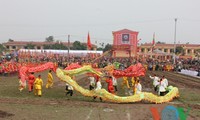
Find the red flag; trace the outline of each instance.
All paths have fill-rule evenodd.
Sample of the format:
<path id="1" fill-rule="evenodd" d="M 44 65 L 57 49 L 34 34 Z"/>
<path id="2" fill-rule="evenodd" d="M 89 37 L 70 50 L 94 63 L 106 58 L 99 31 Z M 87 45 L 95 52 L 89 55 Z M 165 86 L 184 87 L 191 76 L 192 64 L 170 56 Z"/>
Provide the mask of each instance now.
<path id="1" fill-rule="evenodd" d="M 153 35 L 152 45 L 155 46 L 155 32 Z"/>
<path id="2" fill-rule="evenodd" d="M 89 51 L 90 49 L 91 51 L 92 46 L 90 40 L 90 36 L 88 31 L 87 45 Z"/>

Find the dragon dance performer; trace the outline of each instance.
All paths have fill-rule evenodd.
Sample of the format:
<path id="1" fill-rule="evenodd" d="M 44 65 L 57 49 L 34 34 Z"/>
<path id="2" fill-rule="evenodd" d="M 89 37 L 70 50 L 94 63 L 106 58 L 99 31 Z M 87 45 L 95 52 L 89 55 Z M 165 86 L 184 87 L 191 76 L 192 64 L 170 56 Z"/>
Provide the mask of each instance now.
<path id="1" fill-rule="evenodd" d="M 4 70 L 4 76 L 8 76 L 9 72 L 8 64 L 5 64 L 3 68 Z"/>
<path id="2" fill-rule="evenodd" d="M 148 76 L 151 77 L 149 78 L 153 80 L 153 84 L 155 92 L 156 91 L 158 91 L 159 79 L 160 78 L 155 75 L 157 74 L 154 74 L 153 78 L 152 76 Z"/>
<path id="3" fill-rule="evenodd" d="M 66 84 L 66 90 L 65 88 L 66 92 L 66 97 L 69 93 L 71 97 L 73 94 L 73 87 L 67 83 Z"/>
<path id="4" fill-rule="evenodd" d="M 96 77 L 96 87 L 95 91 L 102 89 L 101 79 L 98 77 Z M 94 100 L 98 97 L 96 96 L 94 96 L 93 99 Z M 100 101 L 102 101 L 102 98 L 100 96 Z"/>
<path id="5" fill-rule="evenodd" d="M 49 70 L 47 83 L 46 86 L 47 90 L 48 88 L 52 88 L 53 84 L 53 77 L 51 72 L 53 71 Z"/>
<path id="6" fill-rule="evenodd" d="M 165 95 L 166 91 L 166 83 L 162 77 L 159 82 L 159 86 L 158 95 L 163 96 Z"/>
<path id="7" fill-rule="evenodd" d="M 165 83 L 165 88 L 169 87 L 168 86 L 168 82 L 167 78 L 163 75 L 163 77 L 162 78 Z"/>
<path id="8" fill-rule="evenodd" d="M 28 87 L 29 93 L 33 91 L 33 87 L 35 79 L 34 73 L 32 72 L 28 77 Z"/>
<path id="9" fill-rule="evenodd" d="M 38 75 L 38 79 L 37 77 L 34 83 L 35 91 L 35 95 L 38 95 L 40 98 L 42 96 L 42 92 L 43 80 L 41 79 L 41 75 Z"/>
<path id="10" fill-rule="evenodd" d="M 21 82 L 21 77 L 20 76 L 18 77 L 19 81 L 19 88 L 18 88 L 20 92 L 26 87 L 26 82 L 24 82 L 24 85 L 22 81 Z"/>
<path id="11" fill-rule="evenodd" d="M 117 86 L 117 80 L 113 75 L 112 77 L 113 87 L 115 88 L 115 92 L 117 92 L 118 91 Z"/>
<path id="12" fill-rule="evenodd" d="M 89 89 L 89 90 L 93 90 L 95 87 L 95 79 L 93 75 L 91 74 L 90 73 L 88 78 L 90 82 Z"/>
<path id="13" fill-rule="evenodd" d="M 137 79 L 135 85 L 135 94 L 138 94 L 142 92 L 142 84 L 141 86 L 140 81 L 141 80 Z"/>
<path id="14" fill-rule="evenodd" d="M 122 88 L 123 90 L 125 85 L 128 89 L 130 88 L 129 84 L 128 79 L 127 77 L 123 77 L 122 86 Z"/>
<path id="15" fill-rule="evenodd" d="M 9 71 L 9 75 L 12 75 L 14 72 L 14 67 L 13 66 L 14 62 L 13 64 L 9 63 L 8 66 Z"/>
<path id="16" fill-rule="evenodd" d="M 138 79 L 139 81 L 139 78 L 137 77 L 132 77 L 131 81 L 132 85 L 131 83 L 133 92 L 135 95 L 136 89 L 136 87 L 135 86 Z"/>
<path id="17" fill-rule="evenodd" d="M 102 80 L 98 77 L 96 80 L 96 89 L 94 90 L 98 90 L 102 88 L 101 81 Z"/>
<path id="18" fill-rule="evenodd" d="M 112 93 L 113 95 L 114 93 L 114 89 L 113 85 L 112 76 L 109 76 L 106 80 L 106 81 L 108 84 L 108 92 Z"/>

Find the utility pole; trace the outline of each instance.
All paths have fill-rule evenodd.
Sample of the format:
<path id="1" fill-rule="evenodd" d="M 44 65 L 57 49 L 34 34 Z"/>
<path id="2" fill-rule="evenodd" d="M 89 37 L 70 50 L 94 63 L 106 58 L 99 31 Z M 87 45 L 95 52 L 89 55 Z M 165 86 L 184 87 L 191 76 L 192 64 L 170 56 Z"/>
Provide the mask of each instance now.
<path id="1" fill-rule="evenodd" d="M 174 61 L 173 62 L 175 66 L 176 58 L 176 28 L 177 22 L 177 18 L 175 18 L 175 25 L 174 38 L 174 57 L 173 55 Z"/>
<path id="2" fill-rule="evenodd" d="M 68 35 L 68 63 L 70 59 L 69 49 L 70 51 L 70 35 Z"/>

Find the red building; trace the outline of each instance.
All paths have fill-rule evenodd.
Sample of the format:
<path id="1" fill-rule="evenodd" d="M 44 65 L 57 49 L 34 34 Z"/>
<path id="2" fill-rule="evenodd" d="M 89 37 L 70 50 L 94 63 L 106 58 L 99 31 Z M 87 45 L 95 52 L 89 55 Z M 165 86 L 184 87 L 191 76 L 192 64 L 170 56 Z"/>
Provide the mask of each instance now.
<path id="1" fill-rule="evenodd" d="M 114 31 L 113 34 L 113 38 L 114 36 L 113 43 L 113 57 L 135 57 L 137 55 L 137 51 L 138 37 L 138 32 L 129 30 L 127 29 L 122 29 L 124 30 Z"/>

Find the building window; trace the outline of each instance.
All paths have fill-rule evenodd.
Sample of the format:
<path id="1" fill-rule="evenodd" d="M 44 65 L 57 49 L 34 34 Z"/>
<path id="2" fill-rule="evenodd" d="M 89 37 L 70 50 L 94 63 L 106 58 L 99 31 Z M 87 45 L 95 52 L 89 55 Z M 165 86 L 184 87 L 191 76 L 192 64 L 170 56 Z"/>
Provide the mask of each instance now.
<path id="1" fill-rule="evenodd" d="M 29 47 L 25 46 L 24 45 L 24 49 L 27 49 Z"/>
<path id="2" fill-rule="evenodd" d="M 16 49 L 16 46 L 12 46 L 12 49 Z"/>
<path id="3" fill-rule="evenodd" d="M 39 46 L 37 46 L 37 49 L 41 49 L 41 47 Z"/>
<path id="4" fill-rule="evenodd" d="M 150 48 L 146 49 L 149 51 L 150 51 Z"/>
<path id="5" fill-rule="evenodd" d="M 167 49 L 164 49 L 164 52 L 167 52 Z"/>
<path id="6" fill-rule="evenodd" d="M 9 46 L 6 46 L 7 49 L 9 49 Z"/>

